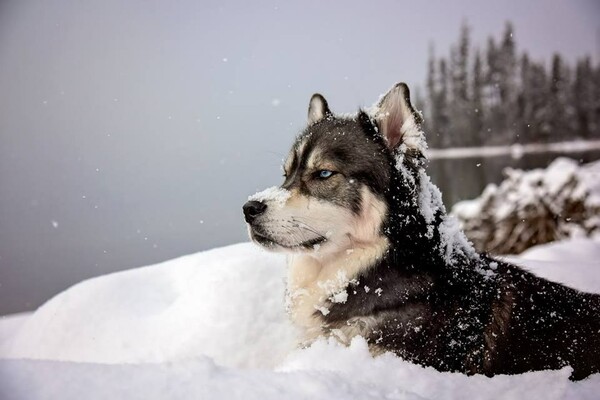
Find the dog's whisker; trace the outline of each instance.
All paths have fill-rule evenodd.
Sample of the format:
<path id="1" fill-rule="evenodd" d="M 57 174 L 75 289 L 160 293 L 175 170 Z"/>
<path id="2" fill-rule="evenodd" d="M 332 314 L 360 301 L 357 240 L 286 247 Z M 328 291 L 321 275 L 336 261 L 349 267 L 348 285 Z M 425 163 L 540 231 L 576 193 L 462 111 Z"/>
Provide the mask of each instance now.
<path id="1" fill-rule="evenodd" d="M 325 236 L 319 232 L 314 228 L 306 223 L 296 220 L 294 221 L 298 224 L 302 224 L 303 225 L 298 227 L 311 231 L 319 236 Z"/>

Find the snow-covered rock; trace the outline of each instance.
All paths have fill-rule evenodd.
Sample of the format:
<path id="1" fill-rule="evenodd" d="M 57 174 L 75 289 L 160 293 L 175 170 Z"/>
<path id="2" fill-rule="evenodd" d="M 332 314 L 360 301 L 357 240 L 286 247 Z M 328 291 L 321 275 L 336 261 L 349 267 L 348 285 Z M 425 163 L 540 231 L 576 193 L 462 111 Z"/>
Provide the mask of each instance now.
<path id="1" fill-rule="evenodd" d="M 600 161 L 581 166 L 576 161 L 566 158 L 557 158 L 545 169 L 537 169 L 526 171 L 509 168 L 505 169 L 506 179 L 499 185 L 489 184 L 478 199 L 460 202 L 454 205 L 452 212 L 461 222 L 467 236 L 479 251 L 486 251 L 496 254 L 517 254 L 532 246 L 571 237 L 600 235 Z"/>
<path id="2" fill-rule="evenodd" d="M 139 399 L 383 399 L 510 399 L 533 398 L 556 399 L 595 399 L 600 389 L 600 374 L 576 383 L 568 381 L 569 368 L 493 378 L 439 372 L 407 362 L 391 354 L 371 358 L 365 341 L 357 337 L 348 348 L 331 341 L 319 341 L 306 349 L 295 348 L 295 333 L 284 312 L 284 291 L 285 261 L 282 256 L 266 253 L 246 243 L 184 257 L 153 266 L 121 272 L 85 281 L 56 296 L 30 316 L 21 319 L 6 332 L 14 332 L 0 347 L 0 399 L 97 399 L 116 398 Z M 578 272 L 563 267 L 571 252 L 560 250 L 561 243 L 534 250 L 515 260 L 547 278 L 562 281 L 585 290 L 600 292 L 600 241 L 581 239 L 564 245 L 578 254 Z M 530 256 L 551 261 L 537 261 L 526 258 Z"/>

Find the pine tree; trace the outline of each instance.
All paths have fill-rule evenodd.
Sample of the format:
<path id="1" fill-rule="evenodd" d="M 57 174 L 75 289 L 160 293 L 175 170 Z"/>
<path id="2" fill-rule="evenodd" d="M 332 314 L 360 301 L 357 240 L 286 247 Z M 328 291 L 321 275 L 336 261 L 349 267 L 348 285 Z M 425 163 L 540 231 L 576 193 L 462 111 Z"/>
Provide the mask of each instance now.
<path id="1" fill-rule="evenodd" d="M 474 133 L 472 125 L 471 127 L 472 109 L 468 93 L 468 87 L 469 47 L 469 27 L 463 22 L 459 39 L 459 45 L 455 48 L 451 49 L 450 70 L 451 84 L 451 100 L 449 104 L 450 120 L 450 129 L 449 133 L 458 145 L 474 146 L 478 141 L 474 139 Z"/>
<path id="2" fill-rule="evenodd" d="M 493 36 L 488 39 L 486 55 L 487 67 L 487 72 L 485 81 L 486 87 L 486 91 L 485 102 L 488 108 L 492 109 L 498 105 L 501 99 L 499 90 L 500 70 L 498 60 L 499 54 Z"/>
<path id="3" fill-rule="evenodd" d="M 468 101 L 468 73 L 469 51 L 469 29 L 467 24 L 463 23 L 461 27 L 461 31 L 459 39 L 459 45 L 455 52 L 453 59 L 453 100 L 461 102 L 466 104 Z"/>
<path id="4" fill-rule="evenodd" d="M 549 89 L 548 80 L 545 67 L 541 64 L 531 62 L 529 74 L 529 86 L 528 86 L 530 105 L 530 117 L 527 121 L 530 133 L 528 142 L 534 142 L 539 143 L 548 142 L 550 138 L 550 125 L 548 122 L 549 110 L 548 105 Z"/>
<path id="5" fill-rule="evenodd" d="M 507 23 L 505 29 L 503 40 L 499 50 L 498 65 L 500 76 L 498 82 L 501 102 L 508 108 L 514 100 L 515 94 L 514 85 L 515 87 L 516 67 L 516 54 L 515 43 L 513 35 L 514 30 L 511 23 Z"/>
<path id="6" fill-rule="evenodd" d="M 520 89 L 518 91 L 515 114 L 515 121 L 517 133 L 517 141 L 521 143 L 530 143 L 532 134 L 531 125 L 531 120 L 533 116 L 532 109 L 532 101 L 531 96 L 532 92 L 531 81 L 531 68 L 529 58 L 527 54 L 524 54 L 521 59 L 520 68 L 520 78 L 519 85 Z"/>
<path id="7" fill-rule="evenodd" d="M 501 142 L 498 136 L 503 127 L 501 112 L 501 104 L 500 83 L 502 76 L 500 58 L 500 52 L 493 38 L 489 37 L 486 51 L 487 71 L 485 77 L 484 94 L 483 101 L 485 112 L 484 128 L 482 141 L 483 145 L 498 144 Z"/>
<path id="8" fill-rule="evenodd" d="M 561 58 L 559 54 L 554 54 L 552 59 L 551 76 L 549 90 L 548 109 L 549 115 L 548 124 L 549 122 L 550 136 L 548 139 L 555 140 L 569 140 L 569 135 L 568 116 L 567 109 L 568 103 L 566 97 L 566 89 L 567 83 L 566 72 Z"/>
<path id="9" fill-rule="evenodd" d="M 474 59 L 472 85 L 471 92 L 472 92 L 471 99 L 471 128 L 473 132 L 474 144 L 480 146 L 482 143 L 482 136 L 484 124 L 484 116 L 485 118 L 483 103 L 483 91 L 484 79 L 480 52 L 476 50 Z"/>
<path id="10" fill-rule="evenodd" d="M 589 56 L 583 59 L 578 61 L 576 67 L 575 78 L 572 89 L 573 103 L 575 110 L 575 134 L 582 138 L 590 138 L 596 129 L 594 118 L 594 94 L 595 90 L 593 76 L 593 71 Z"/>
<path id="11" fill-rule="evenodd" d="M 436 130 L 440 140 L 440 146 L 444 148 L 452 147 L 457 142 L 450 137 L 448 129 L 449 123 L 448 96 L 449 98 L 448 85 L 448 71 L 445 59 L 440 59 L 439 64 L 439 74 L 438 85 L 439 89 L 437 93 L 436 102 L 437 111 Z"/>
<path id="12" fill-rule="evenodd" d="M 507 23 L 501 45 L 498 51 L 498 55 L 496 59 L 498 72 L 498 78 L 497 82 L 500 101 L 496 113 L 497 116 L 496 127 L 497 134 L 502 135 L 499 139 L 505 143 L 514 143 L 516 136 L 515 109 L 517 93 L 515 89 L 516 69 L 516 54 L 515 43 L 513 35 L 513 28 L 511 23 Z"/>
<path id="13" fill-rule="evenodd" d="M 425 131 L 428 135 L 428 142 L 431 148 L 439 148 L 441 144 L 438 128 L 439 111 L 438 98 L 438 94 L 436 82 L 435 57 L 433 47 L 432 45 L 429 51 L 428 70 L 426 87 L 427 93 L 428 106 L 425 106 L 426 117 L 424 121 L 424 127 Z"/>

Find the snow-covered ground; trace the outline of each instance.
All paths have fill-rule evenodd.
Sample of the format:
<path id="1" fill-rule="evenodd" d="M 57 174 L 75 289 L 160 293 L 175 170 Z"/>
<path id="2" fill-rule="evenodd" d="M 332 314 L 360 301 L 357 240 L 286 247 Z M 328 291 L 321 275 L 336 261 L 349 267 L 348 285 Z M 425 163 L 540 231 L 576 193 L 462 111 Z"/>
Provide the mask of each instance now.
<path id="1" fill-rule="evenodd" d="M 24 312 L 22 313 L 14 314 L 0 317 L 0 346 L 9 339 L 12 338 L 21 327 L 24 323 L 24 322 L 28 320 L 32 313 L 28 312 Z"/>
<path id="2" fill-rule="evenodd" d="M 306 349 L 295 349 L 295 332 L 283 311 L 285 260 L 283 256 L 266 253 L 247 242 L 184 257 L 153 266 L 129 270 L 84 281 L 53 298 L 31 315 L 0 319 L 0 399 L 95 399 L 116 398 L 139 399 L 376 399 L 533 398 L 556 399 L 594 399 L 600 391 L 600 374 L 576 383 L 568 381 L 569 369 L 490 378 L 440 372 L 408 363 L 390 354 L 372 358 L 363 339 L 357 339 L 347 348 L 332 342 L 321 341 Z M 510 260 L 521 263 L 539 275 L 588 291 L 600 292 L 600 240 L 576 239 L 568 242 L 540 246 Z"/>

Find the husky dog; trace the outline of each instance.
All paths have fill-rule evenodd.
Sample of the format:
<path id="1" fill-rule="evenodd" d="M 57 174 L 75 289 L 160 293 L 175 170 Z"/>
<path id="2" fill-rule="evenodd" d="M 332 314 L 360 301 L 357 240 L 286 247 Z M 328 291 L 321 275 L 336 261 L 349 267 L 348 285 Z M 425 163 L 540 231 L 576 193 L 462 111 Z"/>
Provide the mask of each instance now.
<path id="1" fill-rule="evenodd" d="M 439 192 L 425 173 L 426 145 L 420 126 L 422 117 L 411 105 L 407 84 L 398 83 L 367 112 L 360 110 L 353 116 L 332 115 L 324 96 L 312 95 L 308 111 L 308 125 L 297 138 L 284 164 L 284 181 L 282 185 L 252 196 L 243 208 L 251 239 L 269 250 L 291 252 L 286 301 L 293 322 L 305 331 L 304 342 L 308 344 L 319 336 L 332 336 L 345 344 L 358 334 L 367 340 L 373 354 L 391 351 L 407 360 L 444 371 L 454 371 L 470 374 L 513 374 L 536 370 L 557 369 L 569 365 L 573 368 L 572 379 L 578 380 L 600 371 L 600 296 L 582 292 L 535 276 L 516 266 L 476 252 L 452 218 L 447 216 Z"/>

